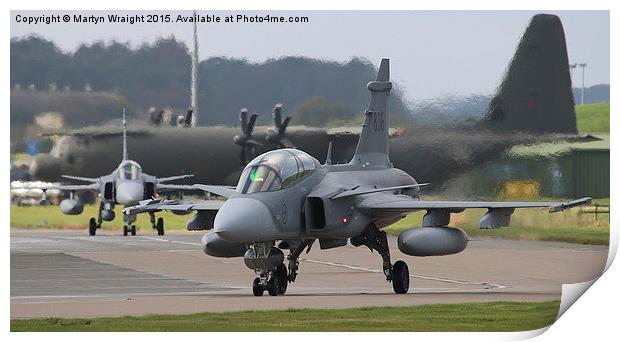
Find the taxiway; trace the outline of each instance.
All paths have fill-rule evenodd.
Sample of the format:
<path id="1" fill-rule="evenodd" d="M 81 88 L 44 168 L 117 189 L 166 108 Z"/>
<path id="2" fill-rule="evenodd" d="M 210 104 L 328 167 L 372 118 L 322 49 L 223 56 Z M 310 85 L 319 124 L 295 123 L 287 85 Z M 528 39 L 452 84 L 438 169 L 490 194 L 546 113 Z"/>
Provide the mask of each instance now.
<path id="1" fill-rule="evenodd" d="M 133 236 L 122 236 L 117 232 L 105 232 L 91 238 L 83 231 L 11 229 L 11 318 L 36 317 L 88 317 L 157 314 L 175 314 L 195 312 L 300 308 L 339 308 L 377 306 L 405 306 L 425 304 L 494 301 L 543 301 L 561 299 L 561 284 L 588 281 L 601 275 L 609 249 L 605 246 L 589 246 L 552 242 L 473 239 L 464 252 L 450 256 L 422 258 L 410 257 L 399 252 L 393 236 L 390 241 L 392 261 L 402 259 L 408 263 L 412 274 L 412 286 L 408 295 L 395 295 L 382 274 L 380 256 L 364 247 L 346 247 L 322 251 L 315 245 L 309 254 L 303 254 L 297 281 L 289 286 L 286 295 L 275 297 L 253 297 L 250 284 L 255 276 L 244 264 L 241 258 L 221 259 L 204 255 L 200 249 L 201 233 L 181 232 L 160 237 L 149 232 Z"/>

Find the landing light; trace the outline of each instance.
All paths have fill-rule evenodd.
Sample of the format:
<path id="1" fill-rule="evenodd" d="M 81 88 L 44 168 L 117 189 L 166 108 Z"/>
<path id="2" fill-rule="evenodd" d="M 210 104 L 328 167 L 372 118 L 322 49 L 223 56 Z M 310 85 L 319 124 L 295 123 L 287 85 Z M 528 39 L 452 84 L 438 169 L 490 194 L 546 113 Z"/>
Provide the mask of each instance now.
<path id="1" fill-rule="evenodd" d="M 347 217 L 342 217 L 341 219 L 341 223 L 343 224 L 347 224 L 349 222 L 349 218 Z"/>

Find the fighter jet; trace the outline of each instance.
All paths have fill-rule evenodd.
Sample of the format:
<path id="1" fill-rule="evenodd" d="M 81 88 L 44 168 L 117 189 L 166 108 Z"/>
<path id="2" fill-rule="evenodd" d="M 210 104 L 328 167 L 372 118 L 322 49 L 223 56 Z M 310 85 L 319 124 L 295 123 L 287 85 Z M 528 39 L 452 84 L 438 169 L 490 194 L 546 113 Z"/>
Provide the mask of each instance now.
<path id="1" fill-rule="evenodd" d="M 80 215 L 83 211 L 84 205 L 75 195 L 75 191 L 92 190 L 99 191 L 100 204 L 97 218 L 89 218 L 89 234 L 94 237 L 98 228 L 100 228 L 103 221 L 111 221 L 115 219 L 114 205 L 130 206 L 138 204 L 140 200 L 151 199 L 161 190 L 171 190 L 174 185 L 164 183 L 166 182 L 194 177 L 190 174 L 159 178 L 143 173 L 140 165 L 135 161 L 128 159 L 127 146 L 127 133 L 125 111 L 123 108 L 123 151 L 122 160 L 118 167 L 110 174 L 96 178 L 62 175 L 63 178 L 87 182 L 91 184 L 77 185 L 63 185 L 45 188 L 44 190 L 55 189 L 69 191 L 70 197 L 60 202 L 60 210 L 67 215 Z M 136 228 L 134 224 L 137 215 L 123 214 L 124 228 L 124 235 L 136 235 Z M 154 213 L 150 213 L 150 220 L 153 228 L 157 230 L 158 235 L 164 235 L 164 220 L 160 217 L 156 222 Z M 178 214 L 185 214 L 182 212 L 174 212 Z"/>
<path id="2" fill-rule="evenodd" d="M 410 286 L 410 274 L 407 264 L 401 260 L 392 263 L 386 233 L 381 229 L 402 219 L 409 213 L 421 210 L 426 211 L 420 226 L 405 230 L 398 236 L 398 247 L 403 253 L 413 256 L 433 256 L 453 254 L 463 251 L 468 244 L 468 236 L 462 229 L 449 227 L 450 215 L 471 208 L 484 208 L 488 210 L 480 220 L 480 228 L 498 228 L 508 226 L 515 208 L 547 207 L 552 213 L 592 202 L 589 197 L 566 203 L 554 202 L 488 202 L 466 201 L 429 201 L 420 199 L 420 187 L 424 186 L 407 173 L 394 167 L 389 156 L 388 116 L 387 106 L 392 84 L 389 80 L 389 59 L 382 59 L 376 79 L 367 84 L 371 97 L 365 114 L 365 119 L 353 158 L 346 164 L 331 164 L 331 148 L 323 165 L 307 153 L 294 149 L 284 149 L 267 152 L 253 159 L 243 171 L 235 190 L 219 186 L 196 185 L 192 186 L 228 198 L 225 202 L 179 203 L 172 201 L 144 201 L 137 206 L 124 209 L 127 213 L 148 212 L 163 210 L 194 210 L 198 212 L 188 223 L 188 229 L 215 229 L 202 237 L 202 249 L 208 255 L 218 257 L 243 257 L 246 265 L 258 275 L 253 281 L 253 294 L 261 297 L 266 289 L 271 296 L 284 294 L 289 283 L 295 282 L 299 268 L 299 257 L 303 250 L 308 251 L 317 239 L 322 250 L 344 246 L 350 242 L 353 246 L 365 246 L 378 252 L 382 258 L 383 273 L 397 295 L 407 293 Z M 289 250 L 287 258 L 282 250 Z M 288 267 L 283 263 L 288 259 Z"/>

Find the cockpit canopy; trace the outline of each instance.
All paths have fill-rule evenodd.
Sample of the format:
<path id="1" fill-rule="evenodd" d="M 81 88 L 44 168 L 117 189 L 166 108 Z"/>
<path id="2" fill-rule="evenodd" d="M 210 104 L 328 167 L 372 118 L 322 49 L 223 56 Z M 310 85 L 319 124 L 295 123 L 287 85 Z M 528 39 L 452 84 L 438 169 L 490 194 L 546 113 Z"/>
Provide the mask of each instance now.
<path id="1" fill-rule="evenodd" d="M 257 192 L 261 192 L 274 191 L 289 187 L 309 175 L 316 169 L 317 161 L 312 157 L 306 153 L 295 149 L 281 149 L 262 154 L 251 161 L 243 171 L 236 189 L 239 193 L 246 194 Z"/>
<path id="2" fill-rule="evenodd" d="M 121 163 L 118 169 L 118 174 L 120 179 L 129 180 L 133 180 L 138 179 L 141 175 L 141 168 L 139 164 L 133 161 L 126 160 Z"/>

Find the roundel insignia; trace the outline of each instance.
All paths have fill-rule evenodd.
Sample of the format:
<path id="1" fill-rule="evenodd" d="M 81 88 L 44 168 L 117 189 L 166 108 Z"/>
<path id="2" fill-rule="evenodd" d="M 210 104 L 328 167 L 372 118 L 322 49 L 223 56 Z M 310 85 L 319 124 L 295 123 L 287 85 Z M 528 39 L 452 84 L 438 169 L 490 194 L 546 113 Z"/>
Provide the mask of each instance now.
<path id="1" fill-rule="evenodd" d="M 287 208 L 286 204 L 283 204 L 282 209 L 282 223 L 285 224 L 286 224 L 287 220 Z"/>

